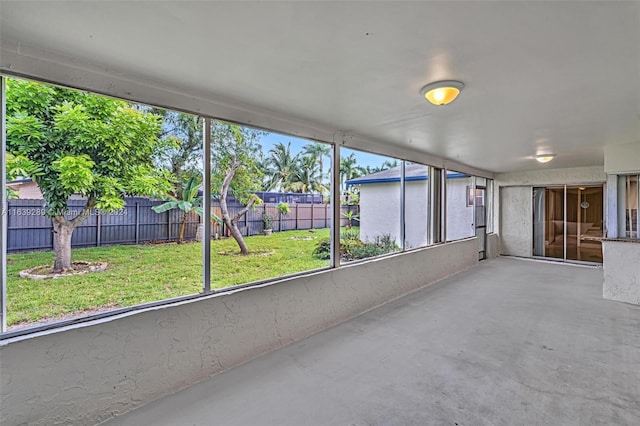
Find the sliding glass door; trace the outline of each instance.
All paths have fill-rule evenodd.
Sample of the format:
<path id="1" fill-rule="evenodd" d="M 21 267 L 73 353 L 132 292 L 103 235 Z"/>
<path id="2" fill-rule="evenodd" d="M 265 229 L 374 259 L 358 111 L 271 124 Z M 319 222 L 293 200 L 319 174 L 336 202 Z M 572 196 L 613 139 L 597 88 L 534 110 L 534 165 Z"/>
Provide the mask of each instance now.
<path id="1" fill-rule="evenodd" d="M 603 235 L 603 186 L 564 186 L 562 187 L 538 187 L 533 189 L 534 216 L 533 255 L 543 257 L 574 261 L 602 263 L 602 253 L 600 239 Z"/>

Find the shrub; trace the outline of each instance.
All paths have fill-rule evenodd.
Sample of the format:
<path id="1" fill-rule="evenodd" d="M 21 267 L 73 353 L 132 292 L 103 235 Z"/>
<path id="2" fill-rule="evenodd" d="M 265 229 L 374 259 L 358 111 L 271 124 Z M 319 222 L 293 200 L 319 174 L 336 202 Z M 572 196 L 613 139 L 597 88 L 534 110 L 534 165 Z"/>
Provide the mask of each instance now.
<path id="1" fill-rule="evenodd" d="M 290 214 L 290 208 L 289 203 L 284 202 L 280 202 L 276 207 L 276 208 L 280 213 L 282 215 L 287 215 L 289 212 Z"/>
<path id="2" fill-rule="evenodd" d="M 349 259 L 362 259 L 381 255 L 393 252 L 399 249 L 393 237 L 389 234 L 384 234 L 375 237 L 373 242 L 369 243 L 364 243 L 358 246 L 352 248 L 349 252 Z"/>
<path id="3" fill-rule="evenodd" d="M 352 259 L 362 259 L 381 255 L 387 253 L 384 249 L 372 243 L 367 243 L 360 246 L 354 248 L 350 253 Z"/>
<path id="4" fill-rule="evenodd" d="M 359 240 L 359 230 L 350 229 L 342 232 L 341 232 L 340 236 L 341 240 Z"/>
<path id="5" fill-rule="evenodd" d="M 347 261 L 361 259 L 378 256 L 396 251 L 399 249 L 393 237 L 389 234 L 380 235 L 375 237 L 373 242 L 365 243 L 359 240 L 357 231 L 348 230 L 341 233 L 340 248 L 340 255 L 342 259 Z M 329 237 L 319 241 L 313 252 L 314 256 L 323 260 L 330 259 L 331 251 L 331 243 Z"/>
<path id="6" fill-rule="evenodd" d="M 330 259 L 331 253 L 331 243 L 330 238 L 325 238 L 320 240 L 315 248 L 312 253 L 315 257 L 319 259 L 324 260 Z"/>
<path id="7" fill-rule="evenodd" d="M 263 225 L 264 229 L 271 229 L 272 227 L 273 217 L 272 217 L 266 213 L 262 215 Z"/>

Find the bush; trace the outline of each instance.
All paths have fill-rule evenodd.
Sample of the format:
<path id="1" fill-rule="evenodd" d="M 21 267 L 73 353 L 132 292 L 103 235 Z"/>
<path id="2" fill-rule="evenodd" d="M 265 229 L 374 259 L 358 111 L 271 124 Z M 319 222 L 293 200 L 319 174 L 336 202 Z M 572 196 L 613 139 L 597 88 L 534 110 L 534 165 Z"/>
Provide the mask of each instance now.
<path id="1" fill-rule="evenodd" d="M 315 257 L 319 259 L 324 260 L 330 259 L 331 253 L 331 243 L 330 238 L 325 238 L 320 240 L 315 248 L 312 253 Z"/>
<path id="2" fill-rule="evenodd" d="M 349 229 L 349 230 L 342 231 L 340 236 L 341 240 L 358 240 L 359 242 L 359 230 Z"/>
<path id="3" fill-rule="evenodd" d="M 290 213 L 290 208 L 289 203 L 284 202 L 280 202 L 276 207 L 276 208 L 280 213 L 282 215 L 286 215 Z"/>
<path id="4" fill-rule="evenodd" d="M 380 235 L 375 237 L 373 242 L 365 243 L 359 240 L 357 231 L 348 230 L 341 233 L 340 248 L 340 253 L 341 259 L 348 261 L 378 256 L 396 251 L 399 249 L 393 237 L 389 234 Z M 319 241 L 313 252 L 314 256 L 323 260 L 330 259 L 331 251 L 331 245 L 329 237 Z"/>
<path id="5" fill-rule="evenodd" d="M 367 243 L 355 248 L 350 252 L 351 259 L 362 259 L 381 255 L 386 253 L 382 248 L 372 243 Z"/>

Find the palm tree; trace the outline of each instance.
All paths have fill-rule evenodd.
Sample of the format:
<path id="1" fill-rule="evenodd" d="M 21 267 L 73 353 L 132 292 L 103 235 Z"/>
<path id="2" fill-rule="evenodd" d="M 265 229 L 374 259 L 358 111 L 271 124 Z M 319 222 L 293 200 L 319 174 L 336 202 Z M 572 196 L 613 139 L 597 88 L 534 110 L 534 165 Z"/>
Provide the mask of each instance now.
<path id="1" fill-rule="evenodd" d="M 348 157 L 341 158 L 340 163 L 340 178 L 342 190 L 344 190 L 346 181 L 359 177 L 367 173 L 366 169 L 358 165 L 355 153 L 351 153 Z"/>
<path id="2" fill-rule="evenodd" d="M 196 212 L 199 216 L 203 216 L 202 200 L 198 195 L 200 185 L 200 181 L 198 177 L 191 177 L 185 185 L 180 198 L 170 195 L 166 196 L 167 201 L 160 205 L 152 207 L 152 208 L 157 214 L 177 208 L 183 211 L 179 234 L 178 244 L 182 244 L 184 237 L 184 231 L 189 212 Z M 211 219 L 215 220 L 219 223 L 221 223 L 221 219 L 213 213 L 210 213 Z"/>
<path id="3" fill-rule="evenodd" d="M 331 153 L 331 149 L 329 145 L 322 143 L 314 142 L 304 146 L 302 151 L 304 155 L 309 156 L 319 163 L 320 169 L 320 173 L 324 176 L 324 168 L 323 166 L 325 157 L 330 157 Z"/>
<path id="4" fill-rule="evenodd" d="M 299 192 L 303 193 L 312 192 L 316 192 L 322 194 L 328 193 L 328 185 L 324 183 L 320 164 L 315 158 L 309 155 L 305 155 L 298 160 L 298 165 L 294 174 L 291 179 L 291 187 L 294 192 Z"/>
<path id="5" fill-rule="evenodd" d="M 298 155 L 291 155 L 291 143 L 289 142 L 286 147 L 283 143 L 277 143 L 269 152 L 269 156 L 265 162 L 266 169 L 265 172 L 265 182 L 267 189 L 273 189 L 283 191 L 287 191 L 291 189 L 292 176 L 295 174 L 298 160 Z"/>
<path id="6" fill-rule="evenodd" d="M 367 166 L 366 168 L 366 172 L 367 174 L 371 174 L 379 172 L 397 167 L 401 164 L 396 160 L 386 160 L 379 166 L 375 167 Z"/>

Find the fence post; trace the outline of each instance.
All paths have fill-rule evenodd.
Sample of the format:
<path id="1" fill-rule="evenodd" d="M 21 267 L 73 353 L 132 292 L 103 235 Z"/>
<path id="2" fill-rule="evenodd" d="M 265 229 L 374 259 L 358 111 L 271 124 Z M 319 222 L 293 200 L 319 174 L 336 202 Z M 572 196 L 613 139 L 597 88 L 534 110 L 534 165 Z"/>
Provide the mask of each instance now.
<path id="1" fill-rule="evenodd" d="M 324 228 L 327 228 L 328 223 L 327 225 L 328 208 L 331 205 L 325 204 L 324 205 Z"/>
<path id="2" fill-rule="evenodd" d="M 99 211 L 100 210 L 96 210 L 97 220 L 96 240 L 96 246 L 99 247 L 100 247 L 101 243 L 101 215 Z"/>
<path id="3" fill-rule="evenodd" d="M 311 229 L 314 229 L 314 205 L 315 207 L 314 203 L 311 203 Z"/>
<path id="4" fill-rule="evenodd" d="M 295 215 L 295 229 L 298 230 L 298 205 L 296 202 Z"/>
<path id="5" fill-rule="evenodd" d="M 167 240 L 170 241 L 171 239 L 171 210 L 170 210 L 168 211 L 167 212 L 167 218 L 168 216 L 167 222 L 168 226 L 167 231 L 168 229 L 168 235 Z"/>
<path id="6" fill-rule="evenodd" d="M 136 202 L 135 207 L 135 243 L 139 245 L 139 202 Z"/>

